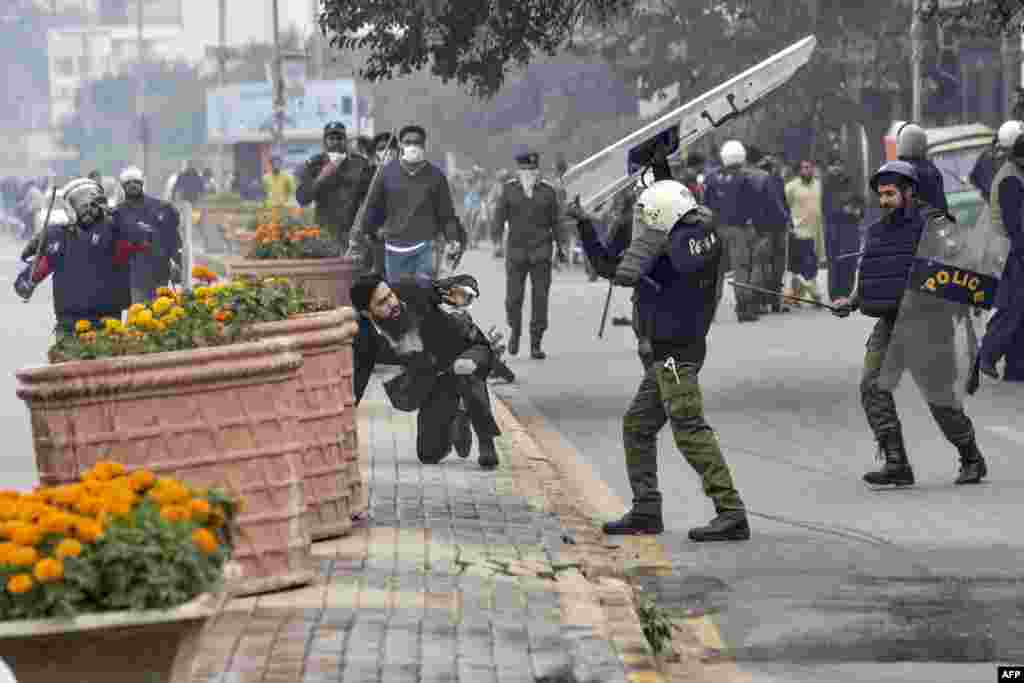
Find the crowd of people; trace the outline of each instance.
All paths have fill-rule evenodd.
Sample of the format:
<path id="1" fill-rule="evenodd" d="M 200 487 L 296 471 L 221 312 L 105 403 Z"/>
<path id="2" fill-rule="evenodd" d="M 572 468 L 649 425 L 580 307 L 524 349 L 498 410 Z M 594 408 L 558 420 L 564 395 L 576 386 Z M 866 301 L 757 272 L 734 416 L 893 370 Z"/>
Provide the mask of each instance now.
<path id="1" fill-rule="evenodd" d="M 856 311 L 878 319 L 868 344 L 860 395 L 884 463 L 863 478 L 872 486 L 907 486 L 914 483 L 891 391 L 878 383 L 920 236 L 951 223 L 940 172 L 926 157 L 926 132 L 911 123 L 898 132 L 897 161 L 886 162 L 871 178 L 872 206 L 835 155 L 820 172 L 815 160 L 803 159 L 793 166 L 733 139 L 723 144 L 714 161 L 695 154 L 670 162 L 667 147 L 653 147 L 648 164 L 655 182 L 626 191 L 589 213 L 569 197 L 562 180 L 568 164 L 556 158 L 552 175 L 543 174 L 540 153 L 526 149 L 515 156 L 515 167 L 490 175 L 478 167 L 455 179 L 427 159 L 428 130 L 416 124 L 372 138 L 349 139 L 344 124 L 333 122 L 324 128 L 323 147 L 291 177 L 276 156 L 261 184 L 267 206 L 314 205 L 319 225 L 339 243 L 360 271 L 350 296 L 361 317 L 355 348 L 355 398 L 361 399 L 373 368 L 380 363 L 398 364 L 405 370 L 384 385 L 390 399 L 400 410 L 419 411 L 417 454 L 422 462 L 437 464 L 452 450 L 467 458 L 475 432 L 481 468 L 495 468 L 497 427 L 491 409 L 486 380 L 503 366 L 494 337 L 484 334 L 468 312 L 481 287 L 471 275 L 442 276 L 441 252 L 454 271 L 466 251 L 489 239 L 506 272 L 505 304 L 509 355 L 518 355 L 523 328 L 526 282 L 530 282 L 530 356 L 542 361 L 553 269 L 580 253 L 591 275 L 634 290 L 631 320 L 644 375 L 623 421 L 624 449 L 635 502 L 630 513 L 603 528 L 609 534 L 660 533 L 663 528 L 656 458 L 657 433 L 668 422 L 684 455 L 697 472 L 718 514 L 709 524 L 689 532 L 694 541 L 743 540 L 751 535 L 746 513 L 714 434 L 703 418 L 698 377 L 706 355 L 705 339 L 721 302 L 727 271 L 734 275 L 736 319 L 749 324 L 768 312 L 784 312 L 801 301 L 821 306 L 818 269 L 827 266 L 829 308 L 842 318 Z M 47 203 L 46 184 L 33 182 L 15 190 L 12 210 L 33 213 L 16 292 L 27 299 L 40 281 L 52 273 L 58 334 L 70 334 L 76 321 L 117 317 L 130 303 L 152 297 L 157 286 L 182 280 L 178 209 L 168 201 L 147 195 L 142 170 L 127 167 L 113 183 L 98 173 L 70 182 L 60 194 L 67 215 L 41 231 L 35 218 Z M 1024 266 L 1024 125 L 1008 121 L 971 176 L 990 206 L 993 222 L 1012 244 L 992 321 L 981 349 L 979 371 L 998 378 L 997 362 L 1007 359 L 1006 380 L 1024 381 L 1024 302 L 1021 295 Z M 961 456 L 957 484 L 976 484 L 988 474 L 970 422 L 958 400 L 925 396 L 937 424 Z M 216 188 L 190 162 L 166 185 L 166 196 L 188 207 Z M 942 397 L 954 395 L 948 379 L 940 379 Z M 11 206 L 10 183 L 2 183 L 5 207 Z"/>

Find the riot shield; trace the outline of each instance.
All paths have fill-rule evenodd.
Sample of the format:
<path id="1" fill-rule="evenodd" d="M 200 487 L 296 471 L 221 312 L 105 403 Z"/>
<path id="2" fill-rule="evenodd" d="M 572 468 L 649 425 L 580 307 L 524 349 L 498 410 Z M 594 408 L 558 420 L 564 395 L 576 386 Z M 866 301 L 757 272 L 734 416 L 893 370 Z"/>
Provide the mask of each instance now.
<path id="1" fill-rule="evenodd" d="M 992 228 L 989 211 L 983 210 L 975 225 L 958 224 L 938 212 L 931 211 L 924 227 L 878 380 L 879 388 L 890 391 L 897 386 L 903 374 L 909 373 L 929 404 L 952 408 L 960 407 L 965 396 L 974 393 L 978 384 L 977 357 L 984 328 L 1009 252 L 1009 239 Z"/>

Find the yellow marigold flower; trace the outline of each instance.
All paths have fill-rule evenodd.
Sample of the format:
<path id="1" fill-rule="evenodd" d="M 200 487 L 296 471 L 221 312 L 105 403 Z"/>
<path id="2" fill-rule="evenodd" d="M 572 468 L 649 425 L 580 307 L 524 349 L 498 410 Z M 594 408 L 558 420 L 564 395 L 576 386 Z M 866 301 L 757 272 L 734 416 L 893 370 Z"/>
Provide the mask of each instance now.
<path id="1" fill-rule="evenodd" d="M 86 343 L 91 343 L 95 341 L 97 337 L 96 331 L 89 331 L 83 333 L 79 335 L 80 340 Z"/>
<path id="2" fill-rule="evenodd" d="M 188 507 L 193 520 L 200 522 L 205 522 L 210 514 L 210 505 L 208 501 L 200 498 L 196 498 L 189 501 Z"/>
<path id="3" fill-rule="evenodd" d="M 199 528 L 192 531 L 191 539 L 194 545 L 203 553 L 207 555 L 214 553 L 217 549 L 218 543 L 216 536 L 210 530 L 203 528 Z"/>
<path id="4" fill-rule="evenodd" d="M 156 476 L 152 471 L 146 470 L 136 470 L 129 475 L 130 482 L 133 489 L 140 492 L 150 489 L 156 482 Z"/>
<path id="5" fill-rule="evenodd" d="M 193 292 L 196 298 L 201 299 L 207 298 L 213 291 L 210 287 L 206 286 L 201 286 L 196 288 Z"/>
<path id="6" fill-rule="evenodd" d="M 171 308 L 170 314 L 180 319 L 186 316 L 186 312 L 184 308 L 180 306 L 175 306 Z"/>
<path id="7" fill-rule="evenodd" d="M 42 538 L 43 532 L 41 528 L 35 525 L 29 524 L 25 524 L 15 529 L 10 539 L 18 545 L 27 546 L 35 546 Z"/>
<path id="8" fill-rule="evenodd" d="M 67 557 L 78 557 L 81 553 L 83 548 L 80 542 L 72 538 L 64 538 L 57 546 L 55 550 L 55 554 L 58 558 L 63 559 Z"/>
<path id="9" fill-rule="evenodd" d="M 53 558 L 45 558 L 38 561 L 35 565 L 33 573 L 36 580 L 42 583 L 52 583 L 58 581 L 63 578 L 64 572 L 63 561 Z"/>
<path id="10" fill-rule="evenodd" d="M 176 296 L 175 290 L 165 286 L 157 288 L 156 293 L 158 297 L 167 297 L 172 298 Z"/>
<path id="11" fill-rule="evenodd" d="M 78 320 L 75 325 L 75 329 L 76 333 L 81 334 L 88 332 L 93 328 L 89 320 Z"/>
<path id="12" fill-rule="evenodd" d="M 164 332 L 167 328 L 167 323 L 163 320 L 155 320 L 152 324 L 154 329 L 159 332 Z"/>
<path id="13" fill-rule="evenodd" d="M 19 567 L 30 567 L 36 562 L 39 556 L 37 551 L 34 547 L 16 546 L 10 551 L 8 565 Z"/>
<path id="14" fill-rule="evenodd" d="M 31 575 L 27 574 L 18 574 L 11 577 L 8 581 L 6 587 L 8 592 L 12 594 L 22 594 L 26 593 L 32 589 L 34 585 Z"/>
<path id="15" fill-rule="evenodd" d="M 128 315 L 136 315 L 147 308 L 143 303 L 133 303 L 128 309 Z"/>
<path id="16" fill-rule="evenodd" d="M 93 543 L 103 535 L 103 528 L 101 524 L 96 521 L 88 519 L 84 519 L 76 524 L 76 537 L 81 541 L 85 543 Z"/>
<path id="17" fill-rule="evenodd" d="M 169 505 L 161 508 L 160 513 L 162 518 L 169 522 L 175 522 L 184 521 L 190 518 L 190 512 L 188 507 L 181 505 Z"/>
<path id="18" fill-rule="evenodd" d="M 136 323 L 142 326 L 147 326 L 153 322 L 153 312 L 145 308 L 136 315 Z"/>
<path id="19" fill-rule="evenodd" d="M 152 311 L 157 315 L 162 315 L 172 308 L 174 302 L 172 298 L 164 296 L 161 296 L 154 301 L 152 305 Z"/>
<path id="20" fill-rule="evenodd" d="M 104 332 L 115 334 L 118 333 L 122 330 L 122 324 L 120 320 L 113 318 L 104 318 L 102 321 L 104 325 Z"/>

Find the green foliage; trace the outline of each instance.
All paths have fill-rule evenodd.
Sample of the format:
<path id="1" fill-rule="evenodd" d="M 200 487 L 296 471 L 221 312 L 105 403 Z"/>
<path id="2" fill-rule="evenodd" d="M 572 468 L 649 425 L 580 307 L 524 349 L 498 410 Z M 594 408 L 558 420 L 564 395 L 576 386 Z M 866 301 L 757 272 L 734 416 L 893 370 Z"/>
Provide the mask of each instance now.
<path id="1" fill-rule="evenodd" d="M 203 496 L 210 506 L 224 511 L 227 525 L 211 530 L 218 542 L 216 550 L 208 555 L 200 551 L 192 541 L 192 533 L 204 525 L 194 520 L 169 521 L 161 516 L 160 509 L 154 501 L 146 498 L 128 514 L 114 516 L 107 522 L 103 536 L 93 543 L 82 543 L 81 555 L 63 559 L 63 580 L 46 583 L 36 582 L 28 592 L 16 594 L 4 589 L 13 576 L 24 573 L 27 568 L 0 564 L 0 620 L 72 617 L 82 614 L 127 610 L 165 609 L 181 605 L 204 593 L 218 590 L 223 579 L 223 567 L 230 557 L 233 540 L 229 531 L 237 515 L 237 504 L 221 490 L 209 490 Z M 64 535 L 46 534 L 36 548 L 41 557 L 52 557 Z"/>
<path id="2" fill-rule="evenodd" d="M 1010 24 L 1015 14 L 1024 8 L 1024 3 L 1019 0 L 965 0 L 952 6 L 935 0 L 923 0 L 919 15 L 926 22 L 935 22 L 942 26 L 965 34 L 995 37 L 1007 32 L 1015 35 L 1020 33 L 1020 24 Z"/>
<path id="3" fill-rule="evenodd" d="M 671 643 L 673 626 L 670 616 L 650 599 L 645 597 L 636 605 L 643 632 L 655 655 L 659 655 Z"/>
<path id="4" fill-rule="evenodd" d="M 364 49 L 369 53 L 358 75 L 370 81 L 385 80 L 429 67 L 431 73 L 445 82 L 452 80 L 467 85 L 480 97 L 490 97 L 499 90 L 511 65 L 525 66 L 538 54 L 554 54 L 586 22 L 605 23 L 633 4 L 633 0 L 435 0 L 411 3 L 406 0 L 381 0 L 372 4 L 355 0 L 326 0 L 320 15 L 321 30 L 330 37 L 333 45 L 343 50 Z"/>

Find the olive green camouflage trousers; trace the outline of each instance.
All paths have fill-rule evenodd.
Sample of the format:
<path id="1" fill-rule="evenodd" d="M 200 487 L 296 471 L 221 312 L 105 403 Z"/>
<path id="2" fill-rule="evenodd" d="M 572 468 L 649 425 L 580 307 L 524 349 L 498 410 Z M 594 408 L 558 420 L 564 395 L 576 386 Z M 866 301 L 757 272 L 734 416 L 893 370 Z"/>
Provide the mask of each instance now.
<path id="1" fill-rule="evenodd" d="M 670 422 L 676 444 L 688 462 L 702 479 L 703 490 L 713 501 L 718 512 L 744 509 L 744 504 L 735 488 L 731 474 L 721 452 L 716 435 L 704 419 L 701 390 L 698 381 L 699 365 L 691 363 L 676 363 L 674 372 L 661 361 L 645 363 L 645 375 L 629 408 L 623 418 L 623 438 L 627 470 L 633 493 L 633 510 L 640 514 L 660 514 L 662 497 L 658 487 L 657 462 L 657 436 L 666 422 Z"/>

